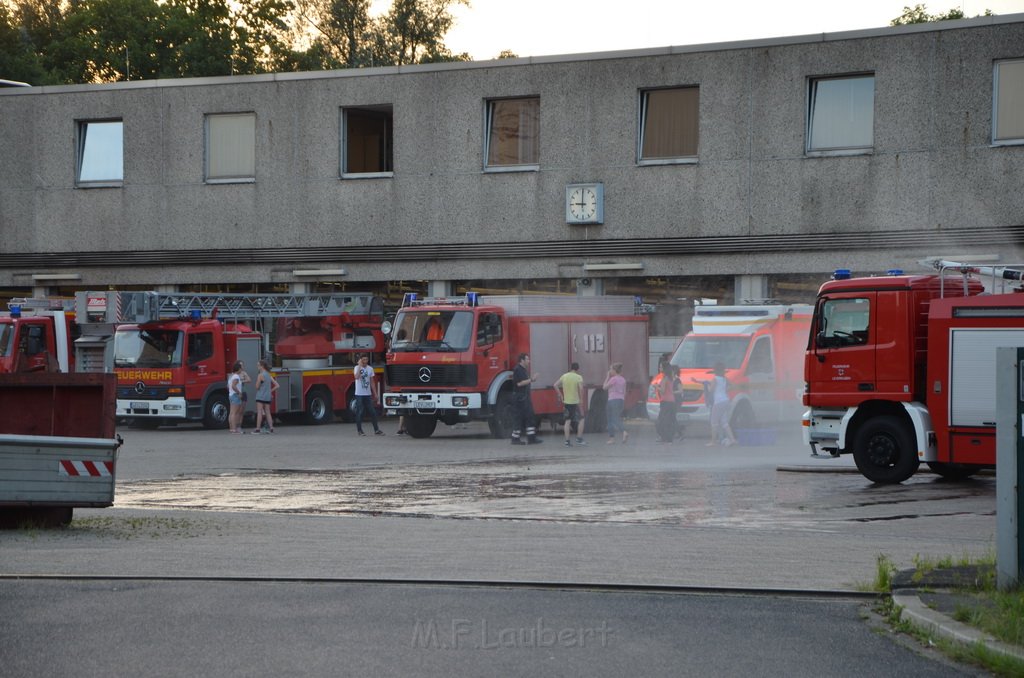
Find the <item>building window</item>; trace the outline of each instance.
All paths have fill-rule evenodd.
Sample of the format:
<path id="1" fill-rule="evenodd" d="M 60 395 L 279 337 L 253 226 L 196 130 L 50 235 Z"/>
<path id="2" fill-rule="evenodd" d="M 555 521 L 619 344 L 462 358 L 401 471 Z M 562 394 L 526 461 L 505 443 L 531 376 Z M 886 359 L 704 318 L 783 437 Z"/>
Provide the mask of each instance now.
<path id="1" fill-rule="evenodd" d="M 683 87 L 679 88 L 647 90 L 640 93 L 639 162 L 647 164 L 696 160 L 698 150 L 699 108 L 699 87 Z"/>
<path id="2" fill-rule="evenodd" d="M 873 121 L 874 75 L 858 75 L 845 77 L 814 79 L 810 80 L 807 132 L 807 153 L 812 154 L 862 153 L 873 149 Z"/>
<path id="3" fill-rule="evenodd" d="M 212 114 L 206 116 L 206 181 L 212 183 L 255 182 L 255 113 L 241 113 L 239 114 Z"/>
<path id="4" fill-rule="evenodd" d="M 391 105 L 357 108 L 342 109 L 342 176 L 358 175 L 389 176 L 393 171 L 393 114 Z"/>
<path id="5" fill-rule="evenodd" d="M 996 62 L 994 73 L 993 134 L 993 144 L 1024 144 L 1024 59 Z"/>
<path id="6" fill-rule="evenodd" d="M 119 120 L 108 120 L 104 121 L 82 121 L 78 123 L 77 173 L 76 183 L 80 186 L 90 187 L 103 186 L 121 186 L 123 179 L 123 122 Z"/>
<path id="7" fill-rule="evenodd" d="M 535 169 L 539 162 L 539 113 L 540 101 L 539 97 L 493 100 L 487 101 L 486 118 L 486 167 L 490 169 L 496 168 Z"/>

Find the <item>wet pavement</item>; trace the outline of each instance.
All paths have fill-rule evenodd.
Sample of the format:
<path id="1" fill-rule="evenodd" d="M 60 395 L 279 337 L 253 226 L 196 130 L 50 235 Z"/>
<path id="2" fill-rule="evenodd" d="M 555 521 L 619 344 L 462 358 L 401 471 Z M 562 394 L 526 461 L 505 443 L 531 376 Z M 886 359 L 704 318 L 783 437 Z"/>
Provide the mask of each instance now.
<path id="1" fill-rule="evenodd" d="M 484 426 L 440 427 L 436 436 L 421 441 L 393 435 L 395 422 L 385 421 L 386 436 L 356 437 L 353 425 L 279 427 L 276 435 L 237 435 L 194 428 L 122 431 L 126 441 L 117 465 L 116 505 L 110 509 L 78 509 L 70 529 L 42 534 L 0 534 L 0 572 L 199 576 L 376 577 L 429 580 L 558 582 L 848 591 L 870 585 L 881 554 L 900 567 L 911 567 L 917 557 L 982 556 L 994 549 L 995 481 L 991 475 L 956 484 L 924 471 L 899 486 L 875 486 L 856 473 L 852 459 L 812 459 L 805 447 L 791 440 L 767 447 L 710 448 L 698 437 L 673 445 L 655 445 L 653 427 L 632 421 L 629 445 L 605 445 L 602 434 L 589 434 L 587 447 L 563 447 L 560 435 L 546 432 L 544 445 L 517 448 L 489 437 Z"/>
<path id="2" fill-rule="evenodd" d="M 322 468 L 323 459 L 272 461 L 283 468 L 215 468 L 163 478 L 124 480 L 117 484 L 116 507 L 130 509 L 191 509 L 332 515 L 457 518 L 641 524 L 692 527 L 842 531 L 856 524 L 912 521 L 919 518 L 994 517 L 994 477 L 983 477 L 960 483 L 948 482 L 924 471 L 899 486 L 875 486 L 853 471 L 851 460 L 812 460 L 794 440 L 763 448 L 708 448 L 700 438 L 664 447 L 645 440 L 645 428 L 637 429 L 629 445 L 603 445 L 604 437 L 593 435 L 588 447 L 562 447 L 558 436 L 546 435 L 546 445 L 516 449 L 471 429 L 452 430 L 455 439 L 414 440 L 395 437 L 360 440 L 361 448 L 377 456 L 386 444 L 385 464 L 357 453 L 340 455 L 329 462 L 338 468 Z M 247 453 L 212 455 L 209 460 L 267 463 L 251 452 L 297 442 L 285 433 L 247 438 Z M 313 446 L 330 430 L 321 428 L 304 437 L 303 445 Z M 833 469 L 842 473 L 800 473 L 800 469 Z M 155 436 L 174 437 L 180 432 L 161 429 Z M 164 444 L 159 437 L 147 440 Z"/>

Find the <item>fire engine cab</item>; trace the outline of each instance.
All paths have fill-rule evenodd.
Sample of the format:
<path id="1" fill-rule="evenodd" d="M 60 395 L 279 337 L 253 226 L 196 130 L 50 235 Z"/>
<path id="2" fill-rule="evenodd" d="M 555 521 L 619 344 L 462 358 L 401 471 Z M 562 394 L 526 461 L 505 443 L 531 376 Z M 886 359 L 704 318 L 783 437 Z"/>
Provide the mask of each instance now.
<path id="1" fill-rule="evenodd" d="M 531 400 L 537 417 L 559 421 L 563 410 L 552 384 L 577 361 L 586 387 L 599 396 L 590 399 L 590 416 L 603 415 L 602 387 L 610 365 L 621 361 L 627 384 L 626 410 L 641 400 L 646 383 L 647 317 L 638 313 L 633 297 L 519 296 L 478 296 L 471 292 L 464 297 L 420 299 L 409 294 L 395 318 L 387 360 L 387 390 L 383 398 L 386 413 L 405 415 L 405 425 L 411 436 L 420 438 L 432 435 L 439 420 L 447 425 L 472 420 L 487 420 L 493 437 L 508 437 L 514 417 L 511 376 L 520 352 L 531 355 L 531 371 L 541 375 L 531 387 Z"/>
<path id="2" fill-rule="evenodd" d="M 852 454 L 860 473 L 876 483 L 898 483 L 909 478 L 923 461 L 942 476 L 961 479 L 996 463 L 995 357 L 997 347 L 1024 346 L 1024 295 L 1015 290 L 1024 275 L 1024 266 L 982 266 L 932 259 L 921 262 L 938 270 L 938 275 L 908 275 L 895 270 L 883 276 L 853 278 L 847 270 L 841 270 L 820 288 L 805 358 L 804 439 L 816 456 L 820 450 L 832 456 Z"/>
<path id="3" fill-rule="evenodd" d="M 75 322 L 74 300 L 69 298 L 35 299 L 20 298 L 9 301 L 9 312 L 0 314 L 0 373 L 45 371 L 60 372 L 72 372 L 75 368 L 75 359 L 72 347 L 79 330 Z"/>

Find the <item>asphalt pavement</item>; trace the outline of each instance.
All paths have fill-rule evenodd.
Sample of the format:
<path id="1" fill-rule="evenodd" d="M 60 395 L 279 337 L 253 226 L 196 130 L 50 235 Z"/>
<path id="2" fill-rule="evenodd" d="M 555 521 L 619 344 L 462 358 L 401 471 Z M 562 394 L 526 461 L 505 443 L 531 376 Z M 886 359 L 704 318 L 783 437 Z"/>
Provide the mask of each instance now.
<path id="1" fill-rule="evenodd" d="M 879 553 L 904 566 L 919 558 L 986 552 L 994 542 L 994 483 L 986 478 L 956 487 L 923 473 L 898 488 L 878 489 L 850 471 L 850 460 L 814 460 L 790 439 L 765 448 L 707 448 L 702 439 L 657 446 L 645 423 L 634 422 L 630 446 L 605 445 L 603 436 L 590 434 L 586 448 L 564 448 L 557 434 L 547 433 L 545 445 L 514 449 L 473 429 L 441 428 L 433 439 L 411 440 L 391 435 L 357 439 L 350 426 L 280 427 L 274 436 L 238 436 L 195 429 L 122 432 L 127 440 L 118 464 L 118 506 L 78 511 L 70 529 L 0 532 L 0 599 L 11 613 L 2 621 L 5 675 L 65 675 L 73 667 L 35 652 L 47 637 L 79 657 L 102 636 L 135 639 L 102 659 L 93 653 L 79 675 L 118 674 L 193 675 L 203 660 L 211 675 L 675 675 L 865 675 L 898 665 L 898 675 L 973 675 L 872 631 L 862 591 L 872 582 Z M 417 649 L 412 641 L 419 619 L 455 646 Z M 522 629 L 565 631 L 564 642 L 556 646 L 520 641 Z M 604 648 L 568 642 L 599 631 L 602 620 L 616 630 Z M 510 629 L 507 648 L 484 629 Z M 173 650 L 191 637 L 188 654 Z M 200 488 L 207 506 L 193 505 Z M 800 473 L 802 467 L 838 473 Z"/>

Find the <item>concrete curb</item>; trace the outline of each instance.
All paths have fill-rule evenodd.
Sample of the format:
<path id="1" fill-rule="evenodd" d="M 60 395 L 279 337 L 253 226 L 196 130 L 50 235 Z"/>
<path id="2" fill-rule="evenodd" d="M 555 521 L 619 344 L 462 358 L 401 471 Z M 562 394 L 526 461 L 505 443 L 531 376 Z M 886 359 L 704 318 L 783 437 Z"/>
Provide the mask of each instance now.
<path id="1" fill-rule="evenodd" d="M 1024 661 L 1024 649 L 1009 645 L 983 632 L 955 620 L 926 606 L 913 590 L 895 590 L 892 594 L 893 602 L 902 608 L 904 617 L 914 623 L 943 638 L 968 645 L 979 643 L 986 647 L 994 653 Z"/>

